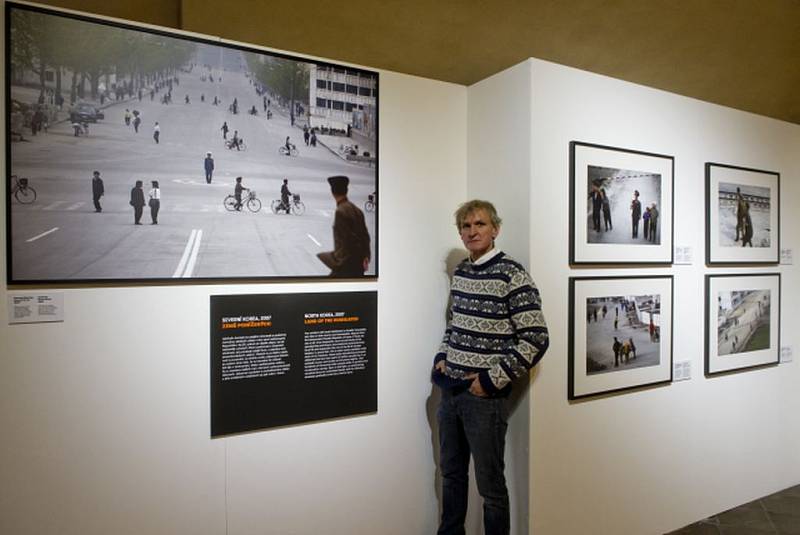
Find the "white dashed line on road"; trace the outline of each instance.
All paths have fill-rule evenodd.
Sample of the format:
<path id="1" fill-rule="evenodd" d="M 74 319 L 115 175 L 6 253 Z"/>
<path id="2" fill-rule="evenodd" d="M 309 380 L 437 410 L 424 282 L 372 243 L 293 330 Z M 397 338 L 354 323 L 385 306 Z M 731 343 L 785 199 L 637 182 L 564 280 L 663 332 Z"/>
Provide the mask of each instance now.
<path id="1" fill-rule="evenodd" d="M 51 229 L 38 235 L 27 240 L 25 241 L 29 243 L 35 241 L 56 231 L 59 230 L 59 227 L 55 227 Z"/>
<path id="2" fill-rule="evenodd" d="M 192 276 L 197 257 L 202 236 L 202 230 L 198 229 L 193 229 L 187 243 L 180 261 L 173 275 L 173 278 L 188 278 Z"/>
<path id="3" fill-rule="evenodd" d="M 321 247 L 321 243 L 310 234 L 307 234 L 307 235 L 317 246 Z"/>
<path id="4" fill-rule="evenodd" d="M 44 211 L 48 211 L 53 210 L 59 207 L 67 202 L 68 201 L 56 201 L 49 205 L 41 209 Z"/>

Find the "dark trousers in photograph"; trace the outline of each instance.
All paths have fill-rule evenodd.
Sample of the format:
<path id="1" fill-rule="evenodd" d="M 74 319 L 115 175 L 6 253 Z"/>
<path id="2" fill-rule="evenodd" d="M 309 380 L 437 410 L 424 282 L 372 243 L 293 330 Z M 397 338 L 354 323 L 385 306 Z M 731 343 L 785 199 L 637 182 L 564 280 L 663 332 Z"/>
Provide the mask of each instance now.
<path id="1" fill-rule="evenodd" d="M 140 224 L 140 221 L 143 214 L 143 206 L 134 206 L 134 216 L 135 224 Z"/>
<path id="2" fill-rule="evenodd" d="M 93 196 L 93 202 L 95 209 L 95 211 L 100 212 L 102 211 L 102 208 L 99 201 L 100 201 L 100 196 Z"/>
<path id="3" fill-rule="evenodd" d="M 152 224 L 157 224 L 158 220 L 158 214 L 160 207 L 160 199 L 152 199 L 149 201 L 151 217 Z"/>
<path id="4" fill-rule="evenodd" d="M 483 508 L 484 530 L 485 535 L 508 535 L 510 528 L 510 515 L 509 500 L 504 473 L 504 452 L 508 415 L 508 400 L 504 398 L 480 398 L 466 391 L 455 393 L 442 389 L 442 397 L 438 412 L 440 447 L 440 464 L 443 482 L 442 495 L 442 517 L 437 535 L 465 535 L 464 524 L 467 512 L 468 490 L 468 470 L 471 455 L 475 466 L 476 484 L 484 502 Z"/>

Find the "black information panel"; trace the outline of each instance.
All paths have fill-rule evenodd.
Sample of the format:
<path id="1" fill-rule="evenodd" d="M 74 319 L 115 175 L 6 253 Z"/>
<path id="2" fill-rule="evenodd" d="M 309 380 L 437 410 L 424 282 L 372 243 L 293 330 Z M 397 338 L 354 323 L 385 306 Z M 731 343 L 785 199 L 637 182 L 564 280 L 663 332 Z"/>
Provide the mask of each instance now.
<path id="1" fill-rule="evenodd" d="M 317 420 L 377 411 L 377 292 L 361 292 L 211 296 L 211 437 Z"/>

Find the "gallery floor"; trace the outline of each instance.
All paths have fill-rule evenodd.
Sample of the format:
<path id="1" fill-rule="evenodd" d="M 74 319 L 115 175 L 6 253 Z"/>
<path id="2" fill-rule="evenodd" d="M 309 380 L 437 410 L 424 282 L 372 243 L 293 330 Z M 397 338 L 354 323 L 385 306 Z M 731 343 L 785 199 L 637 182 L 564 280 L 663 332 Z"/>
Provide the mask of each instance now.
<path id="1" fill-rule="evenodd" d="M 673 532 L 667 535 L 755 535 L 774 534 L 779 535 L 800 534 L 800 485 L 798 485 L 721 513 Z"/>

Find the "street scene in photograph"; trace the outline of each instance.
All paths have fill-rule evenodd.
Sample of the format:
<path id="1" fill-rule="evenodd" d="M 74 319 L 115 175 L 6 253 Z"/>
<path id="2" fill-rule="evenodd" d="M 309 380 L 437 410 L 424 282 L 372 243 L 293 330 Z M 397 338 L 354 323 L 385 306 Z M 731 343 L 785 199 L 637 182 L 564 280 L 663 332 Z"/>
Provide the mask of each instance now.
<path id="1" fill-rule="evenodd" d="M 723 291 L 718 293 L 718 338 L 718 355 L 728 355 L 766 349 L 770 348 L 770 290 L 747 290 L 743 291 Z"/>
<path id="2" fill-rule="evenodd" d="M 335 244 L 333 227 L 337 206 L 328 176 L 347 176 L 347 198 L 363 215 L 358 242 L 370 244 L 363 256 L 364 275 L 376 274 L 377 142 L 376 74 L 295 60 L 20 9 L 11 11 L 8 91 L 11 96 L 9 186 L 11 278 L 22 281 L 67 280 L 327 276 L 333 270 L 317 256 L 347 248 L 350 233 L 339 232 Z"/>
<path id="3" fill-rule="evenodd" d="M 769 248 L 771 240 L 770 221 L 770 191 L 769 187 L 763 187 L 720 182 L 718 200 L 719 242 L 720 246 L 729 247 L 746 247 Z"/>
<path id="4" fill-rule="evenodd" d="M 645 245 L 659 245 L 661 241 L 661 174 L 589 165 L 587 185 L 587 239 L 589 243 Z"/>
<path id="5" fill-rule="evenodd" d="M 587 375 L 597 374 L 660 365 L 660 295 L 638 295 L 587 298 L 586 335 L 586 365 Z"/>

